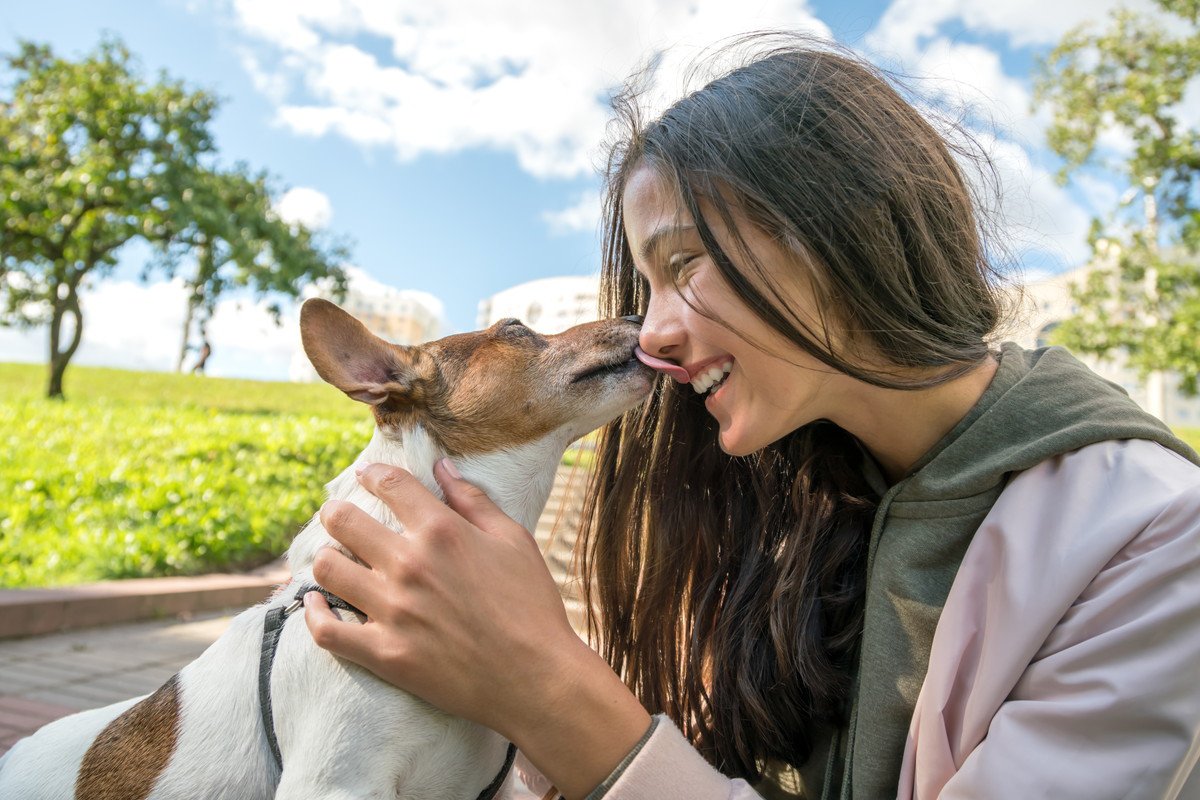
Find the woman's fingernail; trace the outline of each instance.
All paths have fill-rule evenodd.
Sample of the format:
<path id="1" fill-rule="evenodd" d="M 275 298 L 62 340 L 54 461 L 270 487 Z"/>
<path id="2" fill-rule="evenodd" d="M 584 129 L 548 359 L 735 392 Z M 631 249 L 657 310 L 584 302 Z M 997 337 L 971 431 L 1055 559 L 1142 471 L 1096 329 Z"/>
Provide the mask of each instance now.
<path id="1" fill-rule="evenodd" d="M 463 477 L 457 468 L 449 458 L 443 458 L 441 461 L 442 465 L 446 472 L 453 478 L 461 480 Z"/>

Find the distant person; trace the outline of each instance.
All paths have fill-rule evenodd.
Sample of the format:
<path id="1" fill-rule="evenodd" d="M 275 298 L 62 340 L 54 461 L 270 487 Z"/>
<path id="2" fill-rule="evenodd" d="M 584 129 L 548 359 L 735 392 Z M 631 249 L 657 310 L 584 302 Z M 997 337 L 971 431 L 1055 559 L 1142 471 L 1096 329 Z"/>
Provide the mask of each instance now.
<path id="1" fill-rule="evenodd" d="M 204 374 L 207 361 L 213 351 L 207 339 L 205 339 L 200 347 L 197 360 L 192 369 L 192 374 Z"/>

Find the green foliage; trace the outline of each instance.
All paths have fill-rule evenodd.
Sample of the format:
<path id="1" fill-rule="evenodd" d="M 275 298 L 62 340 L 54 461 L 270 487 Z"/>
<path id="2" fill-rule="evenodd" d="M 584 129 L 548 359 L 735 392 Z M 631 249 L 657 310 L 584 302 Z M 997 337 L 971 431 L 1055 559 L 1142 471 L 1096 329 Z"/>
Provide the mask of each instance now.
<path id="1" fill-rule="evenodd" d="M 200 312 L 199 327 L 205 341 L 206 326 L 221 295 L 233 288 L 249 288 L 259 297 L 275 294 L 297 298 L 306 284 L 323 279 L 328 280 L 335 298 L 343 295 L 347 276 L 339 263 L 348 257 L 348 247 L 342 242 L 326 242 L 322 236 L 301 225 L 284 222 L 274 211 L 269 175 L 252 173 L 241 163 L 231 170 L 198 169 L 184 176 L 184 185 L 177 188 L 181 200 L 172 210 L 172 234 L 169 244 L 162 248 L 159 263 L 173 276 L 182 260 L 196 262 L 185 280 L 189 291 L 178 369 L 182 366 L 193 318 Z M 277 322 L 280 311 L 277 305 L 271 306 Z"/>
<path id="2" fill-rule="evenodd" d="M 84 368 L 73 369 L 72 391 L 76 398 L 69 406 L 40 398 L 36 366 L 0 364 L 0 510 L 0 587 L 52 585 L 109 578 L 192 573 L 258 564 L 279 555 L 324 499 L 323 485 L 349 464 L 369 439 L 372 424 L 365 409 L 324 384 L 294 385 Z"/>
<path id="3" fill-rule="evenodd" d="M 1107 28 L 1097 32 L 1085 26 L 1071 31 L 1041 65 L 1036 91 L 1036 102 L 1050 104 L 1054 119 L 1048 131 L 1048 143 L 1064 160 L 1060 180 L 1084 174 L 1127 187 L 1118 204 L 1093 224 L 1091 240 L 1097 269 L 1074 294 L 1081 313 L 1056 329 L 1056 339 L 1078 351 L 1104 356 L 1120 350 L 1143 375 L 1163 369 L 1181 374 L 1184 390 L 1195 394 L 1200 367 L 1200 228 L 1200 132 L 1180 123 L 1178 112 L 1187 87 L 1200 73 L 1200 36 L 1197 0 L 1155 0 L 1161 9 L 1174 17 L 1164 24 L 1157 18 L 1124 9 L 1114 11 Z M 1106 133 L 1131 141 L 1131 152 L 1118 158 L 1101 146 Z"/>

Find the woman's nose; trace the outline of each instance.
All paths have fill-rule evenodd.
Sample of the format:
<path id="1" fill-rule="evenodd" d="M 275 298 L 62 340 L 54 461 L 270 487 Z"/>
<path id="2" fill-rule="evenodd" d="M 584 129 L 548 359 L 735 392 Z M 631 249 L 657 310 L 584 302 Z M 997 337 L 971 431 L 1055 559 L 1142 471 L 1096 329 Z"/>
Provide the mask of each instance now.
<path id="1" fill-rule="evenodd" d="M 683 341 L 685 337 L 677 315 L 672 313 L 671 302 L 657 293 L 651 295 L 646 312 L 639 337 L 639 344 L 646 353 L 661 357 L 668 357 Z"/>

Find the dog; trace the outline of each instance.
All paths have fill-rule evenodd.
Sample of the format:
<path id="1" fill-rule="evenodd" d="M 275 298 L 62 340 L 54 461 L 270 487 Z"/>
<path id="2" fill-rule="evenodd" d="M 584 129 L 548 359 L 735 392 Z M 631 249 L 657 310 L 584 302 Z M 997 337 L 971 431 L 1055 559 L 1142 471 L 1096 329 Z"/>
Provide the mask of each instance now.
<path id="1" fill-rule="evenodd" d="M 268 601 L 240 613 L 212 646 L 151 695 L 64 717 L 22 740 L 0 761 L 0 797 L 4 800 L 267 800 L 348 800 L 352 798 L 478 798 L 511 792 L 512 780 L 503 776 L 514 749 L 495 732 L 445 713 L 315 646 L 300 613 L 291 587 L 314 588 L 311 564 L 320 547 L 337 546 L 315 515 L 295 538 L 287 554 L 292 581 Z M 311 298 L 300 309 L 303 347 L 321 378 L 372 408 L 376 425 L 371 441 L 353 464 L 327 485 L 329 497 L 352 501 L 397 532 L 403 529 L 387 507 L 358 484 L 354 468 L 375 462 L 404 467 L 441 498 L 431 467 L 448 455 L 465 478 L 485 491 L 504 512 L 531 531 L 548 498 L 557 466 L 568 444 L 637 405 L 649 394 L 655 372 L 635 357 L 640 317 L 588 323 L 548 337 L 511 318 L 486 329 L 407 348 L 384 342 L 331 302 Z M 278 643 L 269 660 L 263 654 L 273 619 Z M 352 610 L 341 610 L 342 619 L 362 619 Z M 260 660 L 274 663 L 260 672 Z"/>

